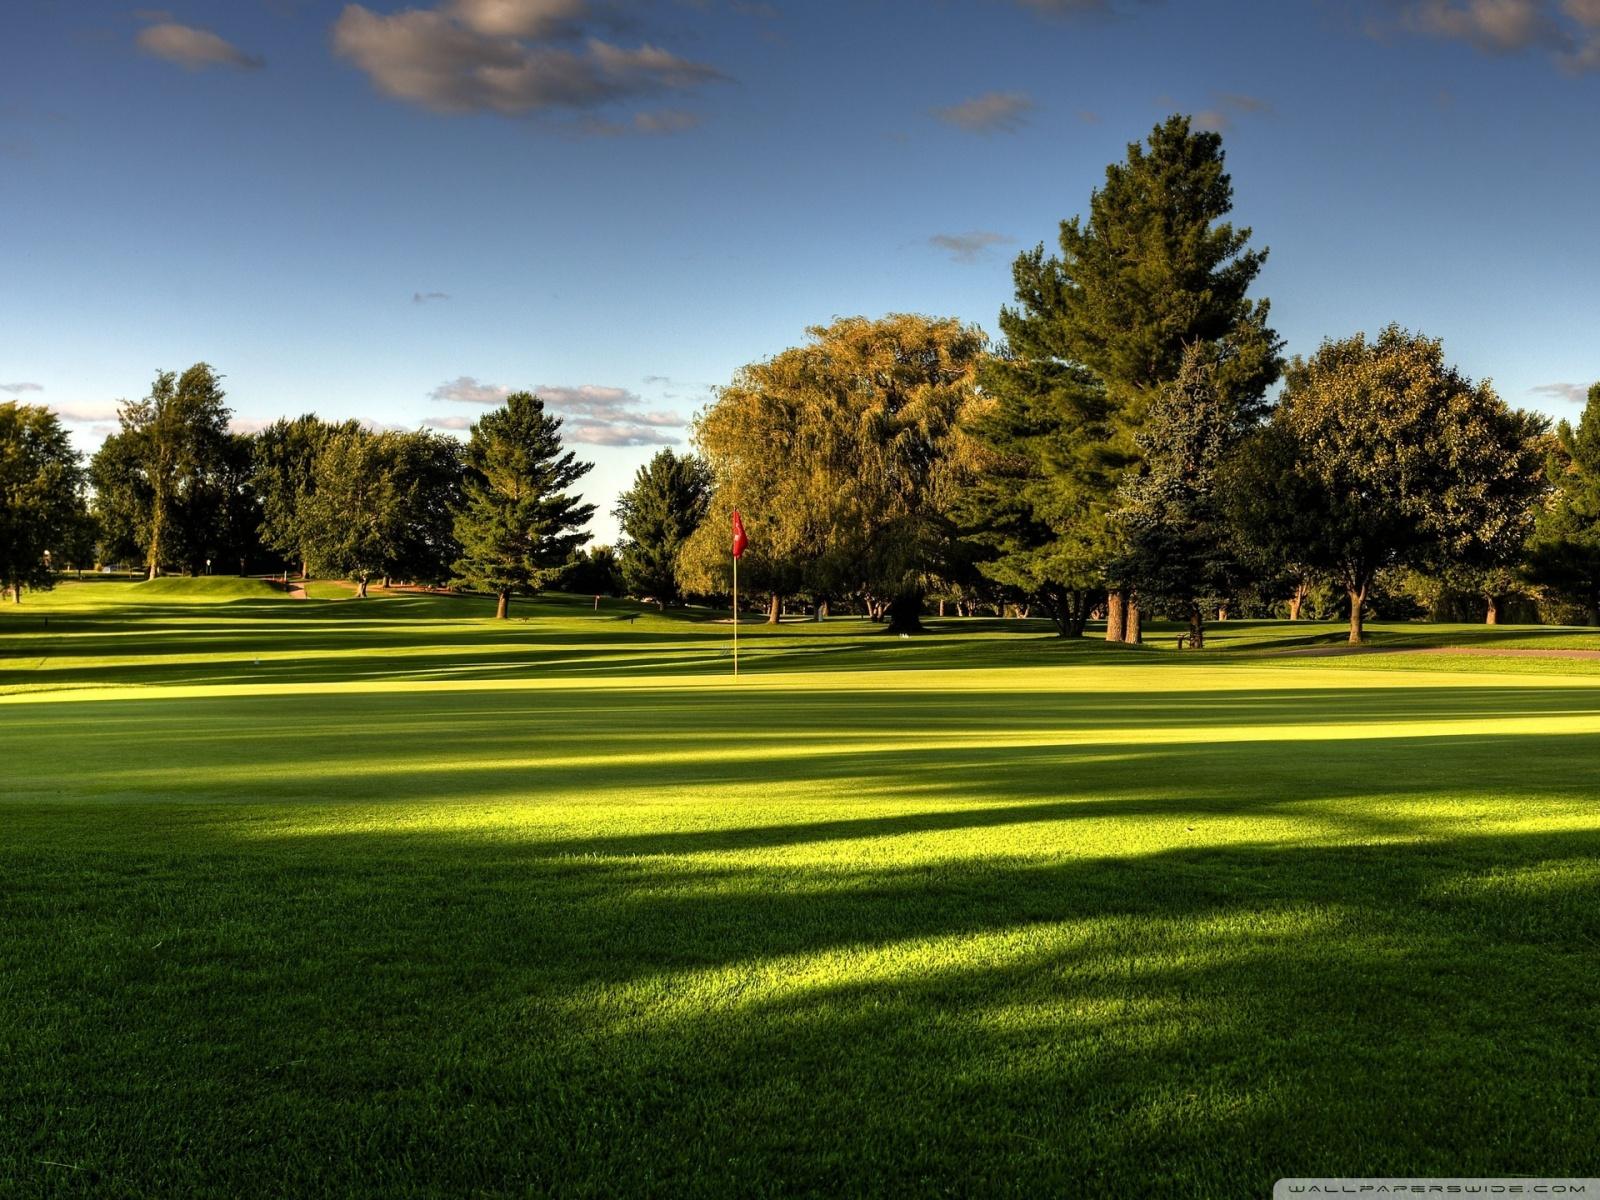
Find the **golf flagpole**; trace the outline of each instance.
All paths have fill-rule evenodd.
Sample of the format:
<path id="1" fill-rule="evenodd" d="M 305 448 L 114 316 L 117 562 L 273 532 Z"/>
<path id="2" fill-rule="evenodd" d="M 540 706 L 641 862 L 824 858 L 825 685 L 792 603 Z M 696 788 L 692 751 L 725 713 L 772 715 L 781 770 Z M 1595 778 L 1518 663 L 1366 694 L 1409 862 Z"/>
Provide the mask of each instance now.
<path id="1" fill-rule="evenodd" d="M 739 512 L 735 509 L 732 513 L 733 602 L 733 674 L 738 676 L 738 632 L 739 618 L 738 595 L 738 562 L 746 547 L 748 541 Z"/>

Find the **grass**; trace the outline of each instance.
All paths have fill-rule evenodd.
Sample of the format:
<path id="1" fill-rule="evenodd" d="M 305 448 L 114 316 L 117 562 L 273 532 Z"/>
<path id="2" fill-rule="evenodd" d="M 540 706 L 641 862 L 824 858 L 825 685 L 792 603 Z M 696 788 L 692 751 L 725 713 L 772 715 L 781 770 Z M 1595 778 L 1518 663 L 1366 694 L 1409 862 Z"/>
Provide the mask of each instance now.
<path id="1" fill-rule="evenodd" d="M 1270 652 L 1337 638 L 1338 630 L 1233 622 L 1204 654 L 1061 643 L 1033 621 L 945 621 L 928 638 L 892 639 L 854 621 L 742 629 L 740 680 L 728 676 L 727 628 L 706 619 L 556 598 L 496 624 L 485 600 L 427 596 L 297 600 L 218 579 L 60 588 L 0 617 L 0 1060 L 0 1195 L 959 1194 L 1265 1195 L 1278 1175 L 1594 1173 L 1600 1100 L 1600 813 L 1593 777 L 1600 712 L 1600 663 L 1394 654 L 1310 660 Z M 1378 627 L 1394 644 L 1596 645 L 1594 632 Z"/>

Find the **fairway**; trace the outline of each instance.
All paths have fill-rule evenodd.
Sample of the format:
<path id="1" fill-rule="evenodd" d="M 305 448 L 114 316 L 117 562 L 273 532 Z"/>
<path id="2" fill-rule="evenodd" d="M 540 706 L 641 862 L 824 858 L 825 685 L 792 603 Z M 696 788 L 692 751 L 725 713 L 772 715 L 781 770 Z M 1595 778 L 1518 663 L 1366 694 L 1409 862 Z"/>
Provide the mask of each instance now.
<path id="1" fill-rule="evenodd" d="M 356 601 L 335 585 L 294 600 L 262 582 L 223 580 L 69 583 L 0 617 L 0 1195 L 951 1194 L 1265 1196 L 1278 1176 L 1594 1174 L 1600 1113 L 1600 661 L 1398 654 L 1319 658 L 1281 653 L 1343 639 L 1342 627 L 1236 623 L 1215 626 L 1209 651 L 1179 654 L 1159 628 L 1144 649 L 1056 639 L 1040 621 L 933 620 L 929 636 L 891 639 L 861 620 L 743 628 L 738 680 L 732 679 L 726 623 L 581 598 L 520 602 L 498 623 L 490 600 L 403 594 Z M 1600 649 L 1594 631 L 1375 626 L 1377 645 Z"/>

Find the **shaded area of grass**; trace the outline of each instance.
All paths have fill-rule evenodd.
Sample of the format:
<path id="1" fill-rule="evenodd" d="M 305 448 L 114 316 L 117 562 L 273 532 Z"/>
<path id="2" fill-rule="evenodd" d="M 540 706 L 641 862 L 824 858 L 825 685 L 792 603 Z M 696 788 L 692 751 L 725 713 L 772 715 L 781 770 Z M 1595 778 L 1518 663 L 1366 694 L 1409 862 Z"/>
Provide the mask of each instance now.
<path id="1" fill-rule="evenodd" d="M 576 612 L 516 629 L 433 614 L 450 599 L 400 596 L 372 603 L 241 601 L 205 620 L 176 606 L 80 613 L 56 668 L 134 690 L 0 699 L 0 930 L 0 1194 L 1072 1194 L 1265 1195 L 1278 1175 L 1592 1173 L 1600 1081 L 1600 808 L 1593 784 L 1600 684 L 1589 678 L 1400 672 L 1080 646 L 991 626 L 903 642 L 836 627 L 770 636 L 790 661 L 739 683 L 705 674 L 696 625 L 670 617 L 599 621 Z M 253 632 L 284 637 L 296 654 L 262 695 L 233 695 L 219 662 Z M 542 666 L 492 686 L 469 672 L 520 655 Z M 170 661 L 206 636 L 198 661 Z"/>

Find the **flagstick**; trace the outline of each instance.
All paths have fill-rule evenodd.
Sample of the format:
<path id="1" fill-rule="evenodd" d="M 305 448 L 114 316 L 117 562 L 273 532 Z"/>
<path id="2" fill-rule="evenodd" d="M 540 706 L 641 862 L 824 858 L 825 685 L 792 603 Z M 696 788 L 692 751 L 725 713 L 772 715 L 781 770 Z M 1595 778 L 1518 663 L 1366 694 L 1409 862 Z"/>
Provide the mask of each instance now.
<path id="1" fill-rule="evenodd" d="M 738 555 L 733 557 L 733 672 L 736 677 L 738 673 L 738 626 L 739 622 L 737 573 Z"/>

